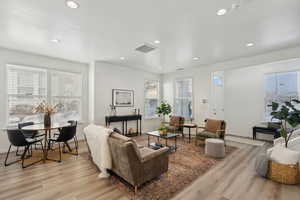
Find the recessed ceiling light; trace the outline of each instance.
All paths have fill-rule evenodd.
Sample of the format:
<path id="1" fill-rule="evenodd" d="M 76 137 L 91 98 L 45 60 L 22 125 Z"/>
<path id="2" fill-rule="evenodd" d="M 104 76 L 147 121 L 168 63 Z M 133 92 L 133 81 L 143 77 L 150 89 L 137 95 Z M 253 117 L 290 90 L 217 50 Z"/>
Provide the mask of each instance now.
<path id="1" fill-rule="evenodd" d="M 121 60 L 125 60 L 125 57 L 120 57 Z"/>
<path id="2" fill-rule="evenodd" d="M 160 44 L 160 41 L 159 40 L 155 40 L 154 43 L 156 44 Z"/>
<path id="3" fill-rule="evenodd" d="M 246 45 L 247 47 L 251 47 L 254 46 L 254 43 L 247 43 Z"/>
<path id="4" fill-rule="evenodd" d="M 59 43 L 62 42 L 58 39 L 52 39 L 51 42 L 55 43 Z"/>
<path id="5" fill-rule="evenodd" d="M 221 16 L 226 14 L 227 12 L 227 10 L 225 9 L 221 9 L 217 11 L 217 15 Z"/>
<path id="6" fill-rule="evenodd" d="M 199 60 L 199 57 L 194 57 L 193 60 Z"/>
<path id="7" fill-rule="evenodd" d="M 79 8 L 80 5 L 78 5 L 80 4 L 73 0 L 66 0 L 66 5 L 70 8 L 75 9 Z"/>

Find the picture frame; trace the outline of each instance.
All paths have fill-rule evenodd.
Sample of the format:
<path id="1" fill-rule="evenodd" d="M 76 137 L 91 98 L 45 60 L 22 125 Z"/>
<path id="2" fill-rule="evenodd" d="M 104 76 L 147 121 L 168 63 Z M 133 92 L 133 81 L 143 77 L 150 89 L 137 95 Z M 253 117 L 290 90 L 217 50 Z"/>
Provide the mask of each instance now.
<path id="1" fill-rule="evenodd" d="M 119 89 L 113 89 L 112 92 L 112 105 L 116 107 L 133 107 L 134 105 L 134 92 L 133 90 Z"/>

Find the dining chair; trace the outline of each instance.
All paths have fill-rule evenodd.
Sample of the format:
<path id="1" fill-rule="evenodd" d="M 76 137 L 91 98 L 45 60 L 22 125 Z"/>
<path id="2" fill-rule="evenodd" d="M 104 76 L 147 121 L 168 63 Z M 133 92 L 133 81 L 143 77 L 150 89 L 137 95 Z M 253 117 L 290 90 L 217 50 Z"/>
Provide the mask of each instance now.
<path id="1" fill-rule="evenodd" d="M 70 120 L 67 122 L 71 124 L 71 126 L 76 126 L 76 132 L 74 137 L 74 141 L 76 144 L 75 145 L 77 146 L 77 150 L 78 152 L 79 144 L 78 146 L 77 132 L 77 128 L 78 122 L 75 120 Z"/>
<path id="2" fill-rule="evenodd" d="M 49 138 L 48 143 L 48 149 L 56 143 L 58 143 L 59 151 L 59 160 L 49 159 L 54 161 L 61 162 L 62 161 L 61 156 L 62 158 L 62 152 L 61 143 L 68 147 L 69 151 L 70 152 L 63 152 L 65 153 L 69 153 L 74 155 L 78 155 L 78 144 L 76 140 L 75 141 L 76 131 L 76 125 L 72 125 L 64 127 L 60 129 L 59 130 L 59 134 L 57 137 Z M 73 139 L 74 139 L 75 145 L 76 153 L 72 153 L 72 149 L 70 147 L 68 143 L 68 141 L 72 140 Z"/>
<path id="3" fill-rule="evenodd" d="M 41 137 L 45 135 L 44 133 L 39 133 L 38 131 L 30 130 L 22 130 L 22 128 L 25 128 L 23 127 L 34 125 L 34 122 L 22 122 L 24 123 L 19 123 L 18 126 L 19 130 L 21 130 L 21 131 L 25 137 L 26 138 L 34 138 Z M 17 147 L 16 155 L 19 156 L 21 155 L 17 153 L 19 149 Z M 36 144 L 35 146 L 35 150 L 37 150 Z M 31 149 L 31 154 L 32 152 L 32 147 Z"/>
<path id="4" fill-rule="evenodd" d="M 71 120 L 67 121 L 70 125 L 71 126 L 75 126 L 77 127 L 78 122 L 75 120 Z M 65 147 L 66 145 L 70 153 L 72 150 L 70 147 L 69 143 L 68 142 L 65 144 L 63 144 L 63 153 L 67 153 L 64 151 Z M 79 148 L 78 141 L 76 133 L 74 137 L 74 142 L 77 147 L 78 148 Z M 54 136 L 57 136 L 61 133 L 55 133 Z"/>
<path id="5" fill-rule="evenodd" d="M 38 143 L 40 143 L 41 144 L 43 153 L 44 153 L 44 151 L 42 143 L 42 139 L 34 138 L 26 138 L 20 129 L 9 129 L 11 130 L 7 130 L 7 133 L 10 144 L 5 160 L 4 165 L 7 166 L 8 166 L 17 162 L 22 161 L 22 168 L 25 168 L 32 165 L 37 163 L 43 160 L 44 159 L 39 160 L 27 165 L 24 165 L 24 162 L 26 154 L 29 150 L 32 145 Z M 11 148 L 12 146 L 19 147 L 25 147 L 24 151 L 21 156 L 21 159 L 8 163 L 7 162 Z"/>

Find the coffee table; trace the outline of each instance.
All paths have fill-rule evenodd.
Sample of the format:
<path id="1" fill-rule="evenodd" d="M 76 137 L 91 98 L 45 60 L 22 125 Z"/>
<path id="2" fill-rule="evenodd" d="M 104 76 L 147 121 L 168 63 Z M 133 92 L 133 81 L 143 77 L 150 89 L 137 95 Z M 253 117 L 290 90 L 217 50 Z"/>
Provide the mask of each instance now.
<path id="1" fill-rule="evenodd" d="M 158 144 L 160 139 L 164 139 L 165 141 L 165 145 L 167 148 L 168 146 L 170 150 L 175 150 L 176 152 L 177 148 L 177 137 L 181 135 L 180 134 L 172 133 L 168 133 L 165 135 L 160 135 L 159 131 L 151 131 L 153 132 L 148 132 L 146 133 L 148 137 L 148 147 L 151 147 L 150 142 L 150 137 L 156 137 L 158 142 Z M 168 145 L 168 139 L 172 139 L 173 137 L 175 140 L 175 141 L 174 145 Z M 157 146 L 158 145 L 153 146 L 156 148 Z"/>

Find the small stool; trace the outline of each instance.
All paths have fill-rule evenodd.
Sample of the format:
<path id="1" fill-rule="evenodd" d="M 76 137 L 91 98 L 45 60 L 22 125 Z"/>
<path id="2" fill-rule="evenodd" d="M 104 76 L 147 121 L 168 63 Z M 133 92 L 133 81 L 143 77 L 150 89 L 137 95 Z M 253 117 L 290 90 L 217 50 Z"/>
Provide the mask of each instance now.
<path id="1" fill-rule="evenodd" d="M 225 146 L 224 141 L 220 139 L 216 139 L 210 138 L 205 140 L 205 154 L 209 156 L 217 158 L 221 158 L 225 157 Z"/>

